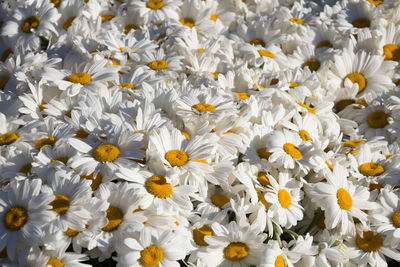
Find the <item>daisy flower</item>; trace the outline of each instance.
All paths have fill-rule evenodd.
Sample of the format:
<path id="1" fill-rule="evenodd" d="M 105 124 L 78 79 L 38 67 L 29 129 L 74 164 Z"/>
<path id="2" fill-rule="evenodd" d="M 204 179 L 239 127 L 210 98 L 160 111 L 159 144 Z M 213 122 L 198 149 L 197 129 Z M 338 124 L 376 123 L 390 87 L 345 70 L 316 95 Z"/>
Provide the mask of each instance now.
<path id="1" fill-rule="evenodd" d="M 128 8 L 129 12 L 136 13 L 143 21 L 144 26 L 149 22 L 154 24 L 159 23 L 167 19 L 179 20 L 178 10 L 181 3 L 177 1 L 173 0 L 147 0 L 145 1 L 139 1 L 129 2 Z"/>
<path id="2" fill-rule="evenodd" d="M 52 207 L 47 203 L 50 203 L 53 197 L 49 194 L 44 193 L 40 193 L 42 182 L 38 179 L 31 180 L 26 180 L 19 182 L 11 182 L 6 191 L 0 190 L 0 208 L 1 206 L 0 217 L 4 218 L 0 226 L 0 232 L 2 237 L 0 240 L 0 248 L 1 250 L 7 247 L 7 254 L 12 260 L 15 257 L 18 243 L 34 245 L 39 243 L 43 235 L 42 226 L 46 224 L 54 219 L 54 214 L 48 210 Z"/>
<path id="3" fill-rule="evenodd" d="M 146 51 L 143 55 L 143 61 L 147 63 L 146 69 L 150 70 L 154 74 L 152 75 L 158 74 L 156 75 L 165 74 L 176 75 L 175 72 L 183 71 L 183 63 L 181 62 L 182 58 L 174 53 L 165 53 L 164 49 L 160 48 L 154 53 Z"/>

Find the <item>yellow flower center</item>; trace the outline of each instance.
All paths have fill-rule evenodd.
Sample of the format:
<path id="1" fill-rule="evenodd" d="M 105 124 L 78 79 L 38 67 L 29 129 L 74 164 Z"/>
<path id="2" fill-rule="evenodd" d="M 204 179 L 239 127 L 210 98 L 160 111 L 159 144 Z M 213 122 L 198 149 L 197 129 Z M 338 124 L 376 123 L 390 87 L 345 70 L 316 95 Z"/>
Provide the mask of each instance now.
<path id="1" fill-rule="evenodd" d="M 191 18 L 185 17 L 187 18 L 183 18 L 179 19 L 179 22 L 183 25 L 188 27 L 191 28 L 193 27 L 195 23 L 193 19 Z"/>
<path id="2" fill-rule="evenodd" d="M 377 110 L 370 113 L 367 118 L 368 125 L 372 128 L 381 128 L 385 127 L 388 123 L 387 119 L 390 117 L 388 114 L 381 110 Z"/>
<path id="3" fill-rule="evenodd" d="M 361 144 L 363 144 L 367 141 L 364 140 L 356 139 L 352 140 L 349 140 L 344 143 L 344 147 L 349 147 L 354 148 Z"/>
<path id="4" fill-rule="evenodd" d="M 320 229 L 324 229 L 326 228 L 325 224 L 324 220 L 325 222 L 325 216 L 323 211 L 322 213 L 318 218 L 316 224 Z"/>
<path id="5" fill-rule="evenodd" d="M 140 253 L 141 256 L 139 260 L 143 267 L 154 267 L 158 266 L 161 261 L 163 260 L 164 256 L 163 249 L 153 244 L 143 249 Z"/>
<path id="6" fill-rule="evenodd" d="M 355 100 L 351 99 L 344 99 L 339 101 L 335 104 L 334 108 L 335 107 L 336 112 L 340 112 L 341 111 L 348 106 L 355 103 Z"/>
<path id="7" fill-rule="evenodd" d="M 74 237 L 78 235 L 79 233 L 79 231 L 78 230 L 74 230 L 74 229 L 69 228 L 63 233 L 69 237 Z"/>
<path id="8" fill-rule="evenodd" d="M 147 179 L 147 180 L 145 184 L 145 187 L 148 192 L 156 197 L 164 199 L 169 197 L 172 193 L 173 190 L 172 185 L 166 182 L 166 178 L 164 176 L 154 175 Z"/>
<path id="9" fill-rule="evenodd" d="M 78 84 L 77 83 L 84 85 L 91 82 L 92 80 L 92 79 L 91 75 L 85 72 L 77 72 L 79 73 L 74 73 L 70 75 L 66 78 L 66 80 L 72 83 Z"/>
<path id="10" fill-rule="evenodd" d="M 245 92 L 234 92 L 238 97 L 239 99 L 244 100 L 242 99 L 247 99 L 249 97 L 247 93 Z"/>
<path id="11" fill-rule="evenodd" d="M 308 60 L 302 64 L 302 68 L 308 67 L 311 71 L 317 71 L 320 67 L 320 62 L 316 59 L 310 59 Z"/>
<path id="12" fill-rule="evenodd" d="M 290 207 L 291 203 L 291 199 L 290 195 L 287 190 L 283 189 L 280 189 L 278 192 L 278 199 L 280 203 L 283 208 L 288 209 Z"/>
<path id="13" fill-rule="evenodd" d="M 395 44 L 386 44 L 383 48 L 383 53 L 385 56 L 385 60 L 388 60 L 399 61 L 400 57 L 400 47 Z"/>
<path id="14" fill-rule="evenodd" d="M 269 158 L 272 154 L 272 153 L 267 151 L 267 148 L 263 147 L 264 148 L 261 148 L 257 150 L 257 154 L 260 158 L 268 160 Z"/>
<path id="15" fill-rule="evenodd" d="M 124 29 L 124 33 L 127 34 L 133 29 L 134 30 L 140 29 L 139 28 L 139 27 L 133 24 L 127 24 Z"/>
<path id="16" fill-rule="evenodd" d="M 4 51 L 1 56 L 1 61 L 3 61 L 3 62 L 7 59 L 9 55 L 13 53 L 13 51 L 9 48 L 5 50 Z"/>
<path id="17" fill-rule="evenodd" d="M 215 22 L 216 22 L 218 18 L 216 14 L 212 13 L 210 16 L 210 20 L 214 21 Z"/>
<path id="18" fill-rule="evenodd" d="M 374 183 L 370 183 L 369 186 L 369 191 L 378 190 L 378 192 L 379 194 L 382 187 L 382 185 Z"/>
<path id="19" fill-rule="evenodd" d="M 229 202 L 229 199 L 225 196 L 221 194 L 213 194 L 210 198 L 212 203 L 216 206 L 222 209 L 222 208 L 225 204 Z"/>
<path id="20" fill-rule="evenodd" d="M 303 156 L 302 155 L 300 151 L 296 146 L 291 143 L 285 143 L 283 146 L 284 151 L 288 154 L 294 159 L 299 159 Z"/>
<path id="21" fill-rule="evenodd" d="M 92 155 L 94 159 L 100 162 L 112 162 L 117 159 L 120 154 L 120 151 L 118 147 L 114 145 L 110 144 L 102 144 L 104 145 L 100 145 L 94 149 Z"/>
<path id="22" fill-rule="evenodd" d="M 89 134 L 84 130 L 83 129 L 79 129 L 76 133 L 76 134 L 75 136 L 82 139 L 86 138 Z"/>
<path id="23" fill-rule="evenodd" d="M 289 20 L 289 21 L 297 24 L 303 24 L 303 20 L 300 18 L 292 18 L 290 19 Z"/>
<path id="24" fill-rule="evenodd" d="M 40 139 L 35 145 L 35 149 L 40 150 L 43 146 L 47 145 L 54 146 L 54 145 L 56 141 L 54 137 L 50 136 L 50 137 Z"/>
<path id="25" fill-rule="evenodd" d="M 308 112 L 313 113 L 311 114 L 316 114 L 315 110 L 311 107 L 307 105 L 303 104 L 305 103 L 298 102 L 297 104 L 304 108 L 306 108 Z"/>
<path id="26" fill-rule="evenodd" d="M 103 23 L 109 21 L 115 17 L 111 14 L 103 14 L 105 15 L 101 15 L 101 22 Z"/>
<path id="27" fill-rule="evenodd" d="M 254 39 L 249 42 L 251 45 L 257 46 L 255 45 L 265 46 L 265 44 L 263 40 L 259 39 Z"/>
<path id="28" fill-rule="evenodd" d="M 51 258 L 47 261 L 46 266 L 51 265 L 49 266 L 56 267 L 64 267 L 64 263 L 59 259 L 53 257 Z"/>
<path id="29" fill-rule="evenodd" d="M 332 164 L 331 164 L 327 161 L 325 161 L 325 163 L 331 171 L 333 171 L 333 167 Z"/>
<path id="30" fill-rule="evenodd" d="M 68 210 L 70 206 L 70 200 L 67 196 L 60 194 L 59 194 L 55 196 L 55 198 L 50 204 L 53 208 L 49 210 L 51 210 L 57 213 L 61 216 L 65 215 Z"/>
<path id="31" fill-rule="evenodd" d="M 165 159 L 169 162 L 172 167 L 176 167 L 174 166 L 180 167 L 188 163 L 189 159 L 189 158 L 186 152 L 181 150 L 169 150 L 165 155 Z"/>
<path id="32" fill-rule="evenodd" d="M 204 48 L 199 48 L 195 50 L 199 53 L 202 53 L 204 50 Z"/>
<path id="33" fill-rule="evenodd" d="M 330 43 L 331 42 L 327 40 L 323 40 L 321 41 L 317 44 L 316 48 L 328 47 L 332 48 L 334 46 Z"/>
<path id="34" fill-rule="evenodd" d="M 301 85 L 295 82 L 286 82 L 289 84 L 289 88 L 293 88 L 298 86 Z"/>
<path id="35" fill-rule="evenodd" d="M 30 173 L 32 167 L 31 163 L 29 163 L 24 165 L 20 168 L 19 172 L 24 173 L 26 176 L 29 172 Z"/>
<path id="36" fill-rule="evenodd" d="M 118 228 L 118 226 L 122 223 L 123 217 L 123 215 L 119 208 L 115 207 L 110 205 L 106 212 L 107 214 L 108 224 L 102 228 L 103 231 L 110 232 Z"/>
<path id="37" fill-rule="evenodd" d="M 203 225 L 202 227 L 194 229 L 193 232 L 193 238 L 196 244 L 200 246 L 208 246 L 208 243 L 204 241 L 204 237 L 213 235 L 212 229 L 207 225 Z"/>
<path id="38" fill-rule="evenodd" d="M 74 21 L 75 17 L 76 16 L 72 16 L 68 18 L 63 24 L 62 28 L 66 31 L 67 31 L 70 26 L 71 26 L 73 21 Z"/>
<path id="39" fill-rule="evenodd" d="M 222 72 L 210 72 L 210 74 L 214 76 L 215 78 L 219 77 L 217 76 Z"/>
<path id="40" fill-rule="evenodd" d="M 392 219 L 394 225 L 398 228 L 400 228 L 400 209 L 398 210 L 393 214 Z"/>
<path id="41" fill-rule="evenodd" d="M 231 261 L 237 262 L 242 260 L 247 257 L 249 253 L 249 249 L 247 245 L 245 243 L 239 242 L 233 242 L 228 245 L 228 246 L 224 248 L 224 254 L 225 258 Z"/>
<path id="42" fill-rule="evenodd" d="M 384 171 L 384 170 L 383 166 L 377 163 L 373 162 L 369 162 L 363 164 L 359 167 L 360 173 L 366 176 L 377 176 L 383 173 Z"/>
<path id="43" fill-rule="evenodd" d="M 299 135 L 302 140 L 305 141 L 312 141 L 312 139 L 307 131 L 303 129 L 300 129 L 299 131 Z"/>
<path id="44" fill-rule="evenodd" d="M 67 163 L 69 159 L 68 157 L 59 157 L 53 160 L 52 161 L 52 162 L 59 161 L 65 164 L 67 164 Z"/>
<path id="45" fill-rule="evenodd" d="M 10 231 L 16 231 L 23 227 L 27 221 L 28 219 L 28 213 L 26 209 L 20 206 L 16 206 L 9 209 L 4 216 L 4 224 L 6 228 Z"/>
<path id="46" fill-rule="evenodd" d="M 259 49 L 261 50 L 257 50 L 260 56 L 268 57 L 270 58 L 274 58 L 275 56 L 273 53 L 268 50 L 264 49 Z"/>
<path id="47" fill-rule="evenodd" d="M 355 19 L 352 23 L 353 26 L 357 28 L 363 28 L 370 27 L 370 20 L 366 18 L 357 18 L 359 19 Z"/>
<path id="48" fill-rule="evenodd" d="M 90 173 L 92 174 L 85 176 L 87 175 L 82 175 L 81 174 L 80 179 L 85 179 L 90 180 L 92 181 L 91 186 L 91 188 L 94 192 L 98 188 L 102 181 L 102 176 L 99 172 L 94 178 L 94 173 Z"/>
<path id="49" fill-rule="evenodd" d="M 0 146 L 4 145 L 8 145 L 16 141 L 19 137 L 18 133 L 14 132 L 8 132 L 0 136 Z"/>
<path id="50" fill-rule="evenodd" d="M 214 106 L 210 104 L 204 103 L 199 103 L 197 104 L 196 104 L 192 107 L 195 108 L 197 111 L 202 112 L 215 112 L 216 110 Z"/>
<path id="51" fill-rule="evenodd" d="M 131 89 L 131 90 L 135 89 L 135 86 L 133 84 L 129 83 L 122 83 L 118 85 L 123 89 L 121 90 L 127 89 Z"/>
<path id="52" fill-rule="evenodd" d="M 264 197 L 264 196 L 263 192 L 257 189 L 255 189 L 256 191 L 259 202 L 261 202 L 263 205 L 266 211 L 267 209 L 268 211 L 268 205 Z"/>
<path id="53" fill-rule="evenodd" d="M 338 205 L 339 205 L 341 209 L 348 210 L 350 210 L 352 207 L 352 199 L 349 193 L 343 188 L 339 188 L 337 191 L 337 195 L 336 193 L 337 199 Z"/>
<path id="54" fill-rule="evenodd" d="M 366 0 L 369 2 L 375 5 L 376 6 L 377 6 L 383 3 L 383 0 Z"/>
<path id="55" fill-rule="evenodd" d="M 370 231 L 364 231 L 363 233 L 363 237 L 362 237 L 357 234 L 356 239 L 356 243 L 359 248 L 366 252 L 370 252 L 377 251 L 382 247 L 383 242 L 381 235 L 377 233 L 375 234 L 374 232 Z"/>
<path id="56" fill-rule="evenodd" d="M 38 28 L 40 24 L 40 18 L 37 16 L 32 16 L 27 18 L 22 22 L 21 27 L 22 32 L 27 33 L 31 33 L 31 30 L 34 29 Z"/>
<path id="57" fill-rule="evenodd" d="M 367 82 L 365 78 L 361 73 L 358 73 L 354 72 L 356 73 L 351 73 L 346 76 L 344 80 L 348 78 L 353 84 L 356 83 L 358 84 L 358 93 L 362 92 L 365 88 L 367 84 Z"/>
<path id="58" fill-rule="evenodd" d="M 181 131 L 181 135 L 182 133 L 183 137 L 184 135 L 187 140 L 190 139 L 190 135 L 187 133 L 183 131 Z"/>
<path id="59" fill-rule="evenodd" d="M 267 176 L 267 173 L 262 171 L 260 172 L 258 172 L 257 176 L 257 180 L 261 185 L 265 187 L 270 186 L 271 186 L 271 184 Z"/>
<path id="60" fill-rule="evenodd" d="M 285 267 L 285 262 L 283 257 L 279 255 L 278 257 L 277 255 L 274 265 L 276 267 Z"/>
<path id="61" fill-rule="evenodd" d="M 150 62 L 148 65 L 152 70 L 159 71 L 167 68 L 168 66 L 168 62 L 165 60 L 157 60 Z"/>
<path id="62" fill-rule="evenodd" d="M 49 2 L 54 4 L 54 5 L 57 9 L 61 3 L 61 0 L 50 0 Z"/>
<path id="63" fill-rule="evenodd" d="M 157 10 L 163 7 L 164 5 L 164 4 L 163 0 L 149 0 L 146 5 L 149 8 L 153 10 Z"/>

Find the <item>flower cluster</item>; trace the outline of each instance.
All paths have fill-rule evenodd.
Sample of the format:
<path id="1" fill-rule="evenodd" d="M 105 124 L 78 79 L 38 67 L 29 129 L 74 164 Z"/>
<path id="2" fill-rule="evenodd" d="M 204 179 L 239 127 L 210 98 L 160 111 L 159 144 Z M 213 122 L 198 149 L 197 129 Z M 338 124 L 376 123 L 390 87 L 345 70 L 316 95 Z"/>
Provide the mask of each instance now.
<path id="1" fill-rule="evenodd" d="M 119 266 L 233 266 L 276 266 L 387 266 L 388 261 L 400 261 L 400 6 L 399 0 L 125 0 L 2 0 L 0 7 L 0 266 L 86 267 L 93 262 L 112 261 Z"/>

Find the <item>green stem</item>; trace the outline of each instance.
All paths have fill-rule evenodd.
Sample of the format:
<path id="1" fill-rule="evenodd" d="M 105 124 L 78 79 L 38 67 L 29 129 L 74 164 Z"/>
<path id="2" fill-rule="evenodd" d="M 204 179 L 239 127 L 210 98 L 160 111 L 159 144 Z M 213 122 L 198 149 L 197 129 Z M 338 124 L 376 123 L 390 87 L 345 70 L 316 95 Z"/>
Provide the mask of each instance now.
<path id="1" fill-rule="evenodd" d="M 287 229 L 283 229 L 283 233 L 284 232 L 288 233 L 292 235 L 296 238 L 298 238 L 299 234 L 298 234 L 295 232 L 291 230 Z"/>
<path id="2" fill-rule="evenodd" d="M 318 219 L 319 219 L 323 212 L 322 210 L 318 210 L 309 226 L 307 228 L 305 232 L 305 233 L 309 232 L 316 223 Z"/>
<path id="3" fill-rule="evenodd" d="M 282 240 L 281 242 L 279 231 L 277 226 L 274 222 L 273 226 L 274 230 L 274 236 L 275 238 L 278 242 L 280 248 L 282 248 Z"/>

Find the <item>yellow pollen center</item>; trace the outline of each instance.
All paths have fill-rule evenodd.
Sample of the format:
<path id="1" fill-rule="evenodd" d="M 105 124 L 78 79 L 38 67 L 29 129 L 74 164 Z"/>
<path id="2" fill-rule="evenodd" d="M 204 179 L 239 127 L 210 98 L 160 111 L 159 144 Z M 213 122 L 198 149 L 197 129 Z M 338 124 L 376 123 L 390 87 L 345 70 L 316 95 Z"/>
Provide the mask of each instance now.
<path id="1" fill-rule="evenodd" d="M 50 137 L 40 139 L 35 145 L 35 149 L 40 150 L 43 146 L 47 145 L 54 146 L 55 142 L 56 142 L 55 138 L 50 136 Z"/>
<path id="2" fill-rule="evenodd" d="M 118 85 L 124 90 L 125 89 L 133 89 L 131 90 L 135 89 L 135 86 L 133 84 L 129 83 L 122 83 Z"/>
<path id="3" fill-rule="evenodd" d="M 276 267 L 285 267 L 285 262 L 283 257 L 279 255 L 278 257 L 277 255 L 274 265 Z"/>
<path id="4" fill-rule="evenodd" d="M 308 60 L 302 64 L 302 68 L 308 67 L 311 71 L 317 71 L 320 67 L 320 62 L 316 59 L 310 59 Z"/>
<path id="5" fill-rule="evenodd" d="M 164 5 L 164 4 L 163 0 L 149 0 L 146 5 L 149 8 L 153 10 L 157 10 L 163 7 Z"/>
<path id="6" fill-rule="evenodd" d="M 392 217 L 393 224 L 398 228 L 400 228 L 400 209 L 395 212 L 394 213 Z"/>
<path id="7" fill-rule="evenodd" d="M 312 141 L 312 139 L 307 131 L 303 129 L 300 129 L 299 131 L 299 135 L 302 140 L 305 141 Z"/>
<path id="8" fill-rule="evenodd" d="M 140 29 L 139 28 L 139 27 L 133 24 L 127 24 L 124 29 L 124 33 L 127 34 L 133 29 L 134 30 Z"/>
<path id="9" fill-rule="evenodd" d="M 141 256 L 139 260 L 143 267 L 154 267 L 158 266 L 161 261 L 162 261 L 164 257 L 164 253 L 162 248 L 156 246 L 156 245 L 153 244 L 143 249 L 140 253 Z"/>
<path id="10" fill-rule="evenodd" d="M 348 78 L 353 84 L 356 83 L 358 84 L 358 93 L 362 92 L 365 88 L 367 84 L 367 82 L 364 76 L 360 73 L 351 73 L 347 75 L 344 80 Z"/>
<path id="11" fill-rule="evenodd" d="M 50 204 L 53 208 L 49 210 L 51 210 L 57 213 L 61 216 L 65 215 L 68 210 L 70 206 L 70 200 L 67 196 L 60 194 L 59 194 L 55 196 L 55 198 Z"/>
<path id="12" fill-rule="evenodd" d="M 164 199 L 169 197 L 172 193 L 173 190 L 172 185 L 166 182 L 166 178 L 164 176 L 154 175 L 147 179 L 147 180 L 145 184 L 145 187 L 148 192 L 156 197 Z"/>
<path id="13" fill-rule="evenodd" d="M 73 21 L 74 21 L 75 17 L 76 16 L 72 16 L 68 18 L 63 24 L 62 28 L 66 31 L 67 31 L 70 26 L 71 26 Z"/>
<path id="14" fill-rule="evenodd" d="M 110 205 L 106 212 L 107 214 L 108 224 L 101 229 L 106 232 L 110 232 L 118 228 L 118 226 L 122 223 L 123 217 L 123 215 L 119 208 L 115 207 Z"/>
<path id="15" fill-rule="evenodd" d="M 86 138 L 89 134 L 84 130 L 83 129 L 79 129 L 76 133 L 76 134 L 75 136 L 82 139 Z"/>
<path id="16" fill-rule="evenodd" d="M 112 162 L 117 159 L 120 154 L 120 151 L 118 147 L 114 145 L 110 144 L 102 144 L 104 145 L 100 145 L 94 149 L 92 155 L 94 159 L 100 162 Z"/>
<path id="17" fill-rule="evenodd" d="M 20 206 L 16 206 L 11 208 L 5 213 L 3 221 L 5 226 L 9 231 L 16 231 L 23 227 L 27 221 L 28 219 L 28 213 L 26 209 Z"/>
<path id="18" fill-rule="evenodd" d="M 64 263 L 59 259 L 53 257 L 51 258 L 47 261 L 46 266 L 50 266 L 49 265 L 53 267 L 64 267 Z"/>
<path id="19" fill-rule="evenodd" d="M 245 92 L 234 92 L 238 97 L 239 99 L 244 100 L 242 99 L 247 99 L 249 97 L 247 93 Z"/>
<path id="20" fill-rule="evenodd" d="M 290 195 L 287 190 L 283 189 L 280 189 L 278 192 L 278 199 L 280 203 L 283 208 L 288 209 L 290 207 L 291 203 L 291 199 Z"/>
<path id="21" fill-rule="evenodd" d="M 298 86 L 301 85 L 295 82 L 286 82 L 289 84 L 289 88 L 293 88 Z"/>
<path id="22" fill-rule="evenodd" d="M 57 9 L 61 3 L 61 0 L 50 0 L 49 2 L 54 4 L 54 5 Z"/>
<path id="23" fill-rule="evenodd" d="M 199 48 L 195 50 L 199 53 L 202 53 L 204 50 L 204 48 Z"/>
<path id="24" fill-rule="evenodd" d="M 181 150 L 169 150 L 165 155 L 165 159 L 169 162 L 172 167 L 176 167 L 174 166 L 180 167 L 188 163 L 189 159 L 189 158 L 186 152 Z"/>
<path id="25" fill-rule="evenodd" d="M 195 23 L 193 19 L 191 18 L 185 17 L 187 18 L 183 18 L 179 19 L 179 22 L 183 25 L 188 27 L 191 28 L 193 27 Z"/>
<path id="26" fill-rule="evenodd" d="M 82 175 L 81 174 L 80 179 L 85 179 L 90 180 L 92 181 L 91 186 L 91 188 L 94 192 L 98 188 L 102 181 L 102 176 L 99 172 L 94 178 L 94 173 L 90 173 L 92 174 L 85 176 L 87 175 Z"/>
<path id="27" fill-rule="evenodd" d="M 101 22 L 103 23 L 109 21 L 115 17 L 111 14 L 103 14 L 105 15 L 101 15 Z"/>
<path id="28" fill-rule="evenodd" d="M 270 58 L 274 58 L 275 56 L 273 53 L 268 50 L 264 49 L 260 49 L 262 50 L 257 50 L 260 56 L 268 57 Z"/>
<path id="29" fill-rule="evenodd" d="M 190 139 L 190 135 L 187 133 L 183 131 L 181 131 L 181 135 L 182 133 L 183 137 L 184 135 L 187 140 Z"/>
<path id="30" fill-rule="evenodd" d="M 382 187 L 382 185 L 374 183 L 370 183 L 369 186 L 369 191 L 378 190 L 379 194 Z"/>
<path id="31" fill-rule="evenodd" d="M 294 159 L 299 159 L 303 156 L 302 155 L 300 151 L 296 146 L 291 143 L 285 143 L 283 146 L 284 151 L 288 154 Z"/>
<path id="32" fill-rule="evenodd" d="M 364 231 L 363 233 L 363 237 L 357 234 L 356 239 L 356 243 L 359 248 L 366 252 L 370 252 L 377 251 L 382 247 L 383 242 L 381 235 L 377 233 L 375 234 L 374 232 L 370 231 Z"/>
<path id="33" fill-rule="evenodd" d="M 263 147 L 264 148 L 261 148 L 257 150 L 257 154 L 260 158 L 268 160 L 269 158 L 272 154 L 272 153 L 267 151 L 267 148 Z"/>
<path id="34" fill-rule="evenodd" d="M 208 244 L 204 239 L 205 236 L 209 236 L 213 235 L 212 229 L 207 225 L 203 225 L 202 227 L 194 229 L 193 232 L 193 238 L 196 244 L 200 246 L 208 246 Z"/>
<path id="35" fill-rule="evenodd" d="M 395 44 L 386 44 L 383 48 L 383 53 L 385 56 L 385 60 L 388 60 L 399 61 L 400 57 L 400 47 Z"/>
<path id="36" fill-rule="evenodd" d="M 307 105 L 303 104 L 305 103 L 298 102 L 297 104 L 304 108 L 306 108 L 308 112 L 313 113 L 311 114 L 316 114 L 315 110 L 311 107 Z"/>
<path id="37" fill-rule="evenodd" d="M 344 99 L 339 101 L 335 104 L 334 108 L 335 107 L 336 112 L 340 112 L 341 111 L 348 106 L 355 103 L 355 100 L 351 99 Z"/>
<path id="38" fill-rule="evenodd" d="M 292 18 L 290 19 L 289 20 L 289 21 L 297 24 L 303 24 L 303 20 L 300 18 Z"/>
<path id="39" fill-rule="evenodd" d="M 226 247 L 223 250 L 225 258 L 231 261 L 237 262 L 242 260 L 247 257 L 249 253 L 249 249 L 247 245 L 245 243 L 239 242 L 232 242 Z"/>
<path id="40" fill-rule="evenodd" d="M 383 173 L 384 171 L 384 170 L 383 166 L 377 163 L 373 162 L 369 162 L 361 165 L 359 168 L 360 173 L 366 176 L 377 176 Z"/>
<path id="41" fill-rule="evenodd" d="M 337 195 L 336 193 L 337 199 L 338 204 L 342 210 L 350 210 L 352 207 L 352 199 L 349 193 L 343 188 L 339 188 L 337 191 Z"/>
<path id="42" fill-rule="evenodd" d="M 210 72 L 210 74 L 214 76 L 215 78 L 219 77 L 217 76 L 222 72 Z"/>
<path id="43" fill-rule="evenodd" d="M 91 75 L 85 72 L 77 72 L 79 73 L 74 73 L 70 75 L 66 78 L 66 80 L 72 83 L 84 85 L 91 82 L 92 80 L 92 79 Z"/>
<path id="44" fill-rule="evenodd" d="M 381 128 L 385 127 L 388 123 L 387 119 L 390 117 L 388 114 L 381 110 L 377 110 L 372 112 L 368 115 L 367 120 L 368 125 L 372 128 Z"/>
<path id="45" fill-rule="evenodd" d="M 18 133 L 14 132 L 8 132 L 0 136 L 0 146 L 4 145 L 8 145 L 16 141 L 19 137 Z"/>
<path id="46" fill-rule="evenodd" d="M 355 20 L 352 23 L 353 26 L 357 28 L 365 28 L 370 26 L 370 20 L 366 18 L 359 18 Z"/>
<path id="47" fill-rule="evenodd" d="M 79 233 L 79 231 L 78 230 L 74 230 L 74 229 L 69 228 L 63 233 L 69 237 L 74 237 L 78 235 Z"/>
<path id="48" fill-rule="evenodd" d="M 260 172 L 258 172 L 257 176 L 257 180 L 261 185 L 265 187 L 270 186 L 271 186 L 271 184 L 267 176 L 267 173 L 262 171 Z"/>
<path id="49" fill-rule="evenodd" d="M 22 22 L 21 27 L 22 32 L 27 33 L 31 33 L 31 30 L 34 29 L 38 28 L 40 24 L 40 18 L 37 16 L 32 16 L 27 18 Z"/>
<path id="50" fill-rule="evenodd" d="M 329 42 L 331 41 L 326 40 L 322 40 L 324 41 L 320 41 L 317 45 L 316 48 L 328 47 L 331 48 L 334 46 Z"/>
<path id="51" fill-rule="evenodd" d="M 55 163 L 55 161 L 59 161 L 65 164 L 67 164 L 67 163 L 69 159 L 68 157 L 59 157 L 53 160 Z"/>
<path id="52" fill-rule="evenodd" d="M 263 192 L 257 189 L 255 189 L 256 191 L 259 202 L 261 202 L 263 205 L 266 211 L 267 209 L 268 211 L 268 205 L 264 197 Z"/>
<path id="53" fill-rule="evenodd" d="M 367 141 L 364 140 L 356 139 L 352 140 L 349 140 L 344 143 L 344 147 L 349 147 L 354 148 L 361 144 L 363 144 Z"/>
<path id="54" fill-rule="evenodd" d="M 221 194 L 213 194 L 210 198 L 212 203 L 216 206 L 222 209 L 222 208 L 225 204 L 229 202 L 229 199 L 225 196 Z"/>
<path id="55" fill-rule="evenodd" d="M 215 112 L 216 110 L 214 106 L 206 103 L 200 103 L 196 104 L 192 107 L 195 108 L 197 111 L 202 112 Z"/>
<path id="56" fill-rule="evenodd" d="M 13 51 L 9 48 L 5 50 L 4 51 L 1 56 L 1 59 L 0 60 L 4 62 L 8 57 L 9 55 L 13 53 Z"/>
<path id="57" fill-rule="evenodd" d="M 216 22 L 218 18 L 216 14 L 212 13 L 210 16 L 210 20 L 214 21 L 215 22 Z"/>
<path id="58" fill-rule="evenodd" d="M 261 46 L 265 46 L 265 44 L 263 40 L 259 39 L 254 39 L 249 42 L 250 44 L 255 46 L 259 45 Z"/>
<path id="59" fill-rule="evenodd" d="M 383 0 L 366 0 L 369 2 L 375 5 L 376 6 L 378 6 L 383 3 Z"/>
<path id="60" fill-rule="evenodd" d="M 167 68 L 168 66 L 168 62 L 165 60 L 157 60 L 150 62 L 148 65 L 152 70 L 159 71 Z"/>
<path id="61" fill-rule="evenodd" d="M 29 172 L 30 173 L 32 167 L 31 163 L 29 163 L 24 165 L 20 168 L 19 172 L 24 173 L 26 176 Z"/>
<path id="62" fill-rule="evenodd" d="M 324 220 L 325 222 L 325 216 L 323 211 L 322 213 L 318 218 L 316 224 L 320 229 L 324 229 L 326 228 L 325 224 Z"/>

